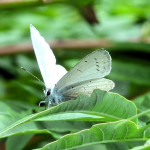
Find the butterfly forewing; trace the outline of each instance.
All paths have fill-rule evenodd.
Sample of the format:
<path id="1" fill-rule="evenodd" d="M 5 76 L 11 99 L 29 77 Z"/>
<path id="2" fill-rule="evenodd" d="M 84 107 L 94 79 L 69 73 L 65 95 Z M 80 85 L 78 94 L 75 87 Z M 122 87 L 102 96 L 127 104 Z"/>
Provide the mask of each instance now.
<path id="1" fill-rule="evenodd" d="M 62 77 L 56 85 L 58 92 L 68 86 L 71 85 L 84 81 L 88 80 L 101 78 L 109 74 L 111 69 L 111 58 L 109 54 L 106 50 L 98 50 L 88 55 L 84 58 L 74 67 L 65 75 Z"/>
<path id="2" fill-rule="evenodd" d="M 67 72 L 65 68 L 59 65 L 56 65 L 56 59 L 53 53 L 48 44 L 45 40 L 36 29 L 36 28 L 31 25 L 30 27 L 32 43 L 39 67 L 43 78 L 46 88 L 51 88 L 55 86 L 55 85 L 62 76 Z"/>

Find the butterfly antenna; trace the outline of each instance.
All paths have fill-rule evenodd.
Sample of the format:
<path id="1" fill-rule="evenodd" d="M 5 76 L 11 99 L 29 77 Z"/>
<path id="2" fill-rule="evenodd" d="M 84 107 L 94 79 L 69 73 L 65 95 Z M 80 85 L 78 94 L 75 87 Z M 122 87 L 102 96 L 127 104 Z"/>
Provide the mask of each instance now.
<path id="1" fill-rule="evenodd" d="M 20 68 L 25 71 L 31 75 L 31 76 L 35 78 L 43 84 L 45 85 L 43 81 L 42 81 L 34 75 L 29 71 L 27 70 L 23 67 Z"/>

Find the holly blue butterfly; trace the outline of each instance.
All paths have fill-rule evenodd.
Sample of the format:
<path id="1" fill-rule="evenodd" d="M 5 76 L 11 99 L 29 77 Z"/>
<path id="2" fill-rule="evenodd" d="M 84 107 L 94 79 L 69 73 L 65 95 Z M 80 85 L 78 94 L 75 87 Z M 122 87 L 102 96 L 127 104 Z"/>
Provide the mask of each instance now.
<path id="1" fill-rule="evenodd" d="M 43 102 L 48 104 L 48 108 L 53 103 L 58 104 L 65 101 L 74 99 L 80 94 L 85 94 L 90 96 L 93 90 L 95 89 L 99 89 L 104 91 L 108 91 L 114 88 L 115 85 L 114 82 L 108 79 L 104 78 L 106 76 L 110 73 L 111 69 L 111 57 L 108 52 L 109 51 L 103 50 L 98 50 L 91 53 L 85 57 L 78 63 L 68 72 L 67 72 L 65 68 L 60 65 L 56 65 L 56 59 L 51 49 L 48 44 L 45 40 L 40 34 L 35 27 L 31 25 L 30 28 L 33 47 L 37 60 L 43 79 L 45 84 L 46 90 L 45 89 L 46 100 L 41 102 L 43 103 Z"/>

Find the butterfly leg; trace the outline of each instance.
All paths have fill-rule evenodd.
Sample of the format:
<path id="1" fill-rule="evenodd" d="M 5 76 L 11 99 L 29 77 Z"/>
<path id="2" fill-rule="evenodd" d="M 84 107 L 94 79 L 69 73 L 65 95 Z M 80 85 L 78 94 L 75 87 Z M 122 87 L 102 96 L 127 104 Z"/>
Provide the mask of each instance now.
<path id="1" fill-rule="evenodd" d="M 57 106 L 59 103 L 59 99 L 55 98 L 54 102 Z"/>
<path id="2" fill-rule="evenodd" d="M 50 108 L 51 102 L 52 101 L 48 100 L 48 110 Z"/>

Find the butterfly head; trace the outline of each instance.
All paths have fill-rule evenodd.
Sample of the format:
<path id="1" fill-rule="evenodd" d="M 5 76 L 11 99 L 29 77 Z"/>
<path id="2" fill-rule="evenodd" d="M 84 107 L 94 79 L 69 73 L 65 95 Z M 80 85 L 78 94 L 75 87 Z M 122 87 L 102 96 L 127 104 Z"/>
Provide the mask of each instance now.
<path id="1" fill-rule="evenodd" d="M 49 98 L 51 95 L 51 89 L 50 88 L 46 88 L 45 90 L 44 88 L 44 92 L 45 96 L 44 100 L 39 102 L 39 107 L 44 107 L 45 106 L 46 108 L 47 104 L 49 106 L 50 105 L 49 102 L 50 104 Z"/>

